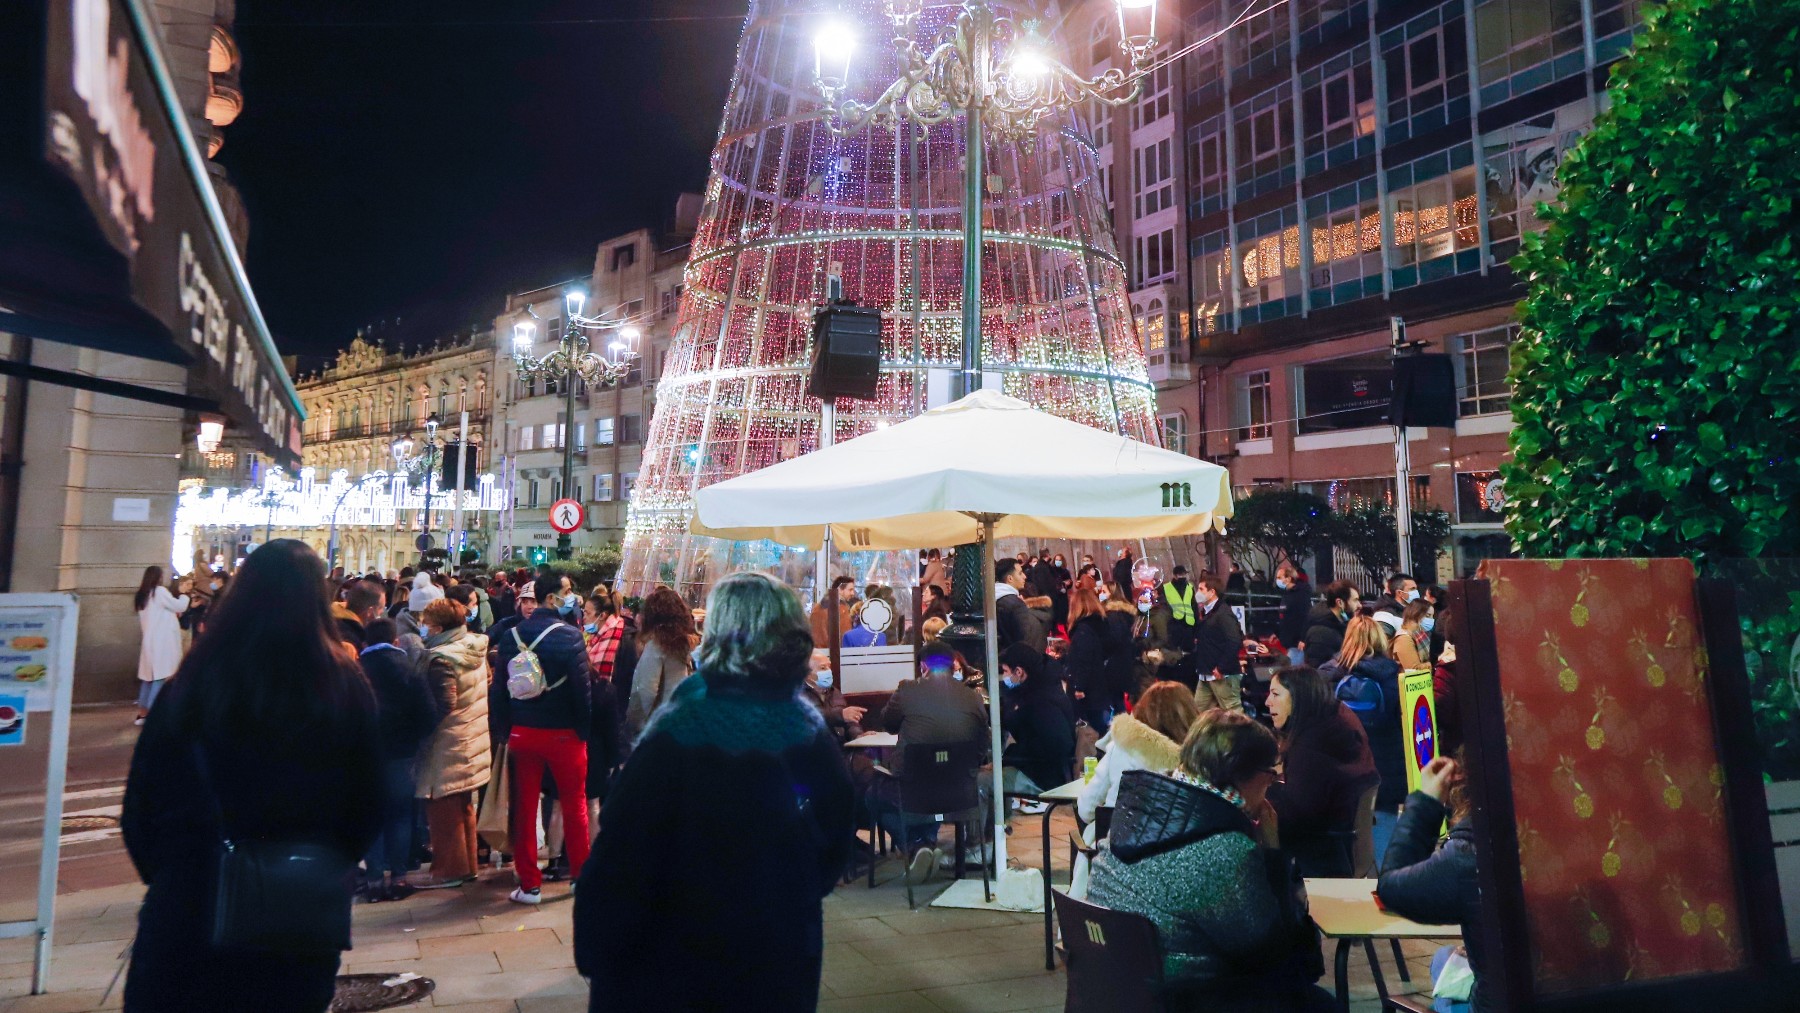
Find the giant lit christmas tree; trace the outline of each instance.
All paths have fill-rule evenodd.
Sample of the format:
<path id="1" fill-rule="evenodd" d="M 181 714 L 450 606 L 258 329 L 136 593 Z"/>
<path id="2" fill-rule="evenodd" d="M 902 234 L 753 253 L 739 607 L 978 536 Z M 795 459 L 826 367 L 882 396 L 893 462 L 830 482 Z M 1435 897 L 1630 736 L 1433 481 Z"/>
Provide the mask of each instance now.
<path id="1" fill-rule="evenodd" d="M 805 395 L 813 311 L 827 299 L 828 277 L 839 276 L 845 299 L 883 311 L 883 356 L 877 400 L 836 402 L 837 442 L 920 413 L 961 360 L 963 125 L 959 118 L 929 128 L 905 121 L 840 137 L 828 130 L 816 83 L 812 34 L 825 14 L 850 21 L 859 40 L 849 93 L 870 101 L 899 71 L 887 45 L 894 27 L 880 0 L 753 0 L 743 34 L 689 264 L 676 333 L 660 383 L 645 458 L 632 496 L 622 579 L 635 594 L 669 583 L 696 600 L 710 580 L 737 569 L 773 567 L 798 587 L 811 583 L 811 554 L 764 543 L 729 543 L 686 533 L 695 490 L 812 451 L 819 443 L 821 403 Z M 1006 393 L 1066 418 L 1154 443 L 1155 398 L 1129 308 L 1125 267 L 1116 249 L 1090 134 L 1082 118 L 1044 123 L 1033 142 L 987 137 L 982 287 L 982 370 L 1000 375 Z M 932 38 L 956 11 L 946 6 L 929 8 L 913 28 L 915 39 Z M 1042 17 L 1038 0 L 992 5 L 1021 20 Z M 871 564 L 905 584 L 906 566 L 895 558 Z"/>

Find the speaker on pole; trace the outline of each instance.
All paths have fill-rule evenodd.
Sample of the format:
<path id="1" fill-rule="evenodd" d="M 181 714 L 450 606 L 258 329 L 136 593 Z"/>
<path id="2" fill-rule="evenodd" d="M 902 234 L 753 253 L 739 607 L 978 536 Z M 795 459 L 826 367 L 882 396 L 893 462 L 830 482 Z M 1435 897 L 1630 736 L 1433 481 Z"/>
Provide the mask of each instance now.
<path id="1" fill-rule="evenodd" d="M 807 394 L 821 399 L 841 397 L 865 400 L 874 400 L 879 374 L 881 347 L 881 320 L 879 309 L 833 302 L 816 311 L 813 324 L 813 350 Z"/>
<path id="2" fill-rule="evenodd" d="M 1414 354 L 1397 356 L 1393 361 L 1393 396 L 1389 418 L 1392 424 L 1415 427 L 1454 427 L 1457 421 L 1456 388 L 1451 357 L 1446 354 Z"/>

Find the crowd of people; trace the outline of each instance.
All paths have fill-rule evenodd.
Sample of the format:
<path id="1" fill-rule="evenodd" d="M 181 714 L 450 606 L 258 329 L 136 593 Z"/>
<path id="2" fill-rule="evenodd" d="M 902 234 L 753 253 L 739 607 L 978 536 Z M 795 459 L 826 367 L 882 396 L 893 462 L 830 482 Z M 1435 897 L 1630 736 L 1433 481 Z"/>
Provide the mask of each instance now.
<path id="1" fill-rule="evenodd" d="M 408 569 L 387 576 L 332 574 L 302 542 L 271 541 L 229 575 L 203 567 L 172 588 L 152 566 L 135 598 L 143 631 L 144 732 L 133 760 L 123 819 L 126 843 L 148 889 L 126 994 L 126 1009 L 227 1008 L 216 973 L 285 986 L 275 1008 L 323 1010 L 338 957 L 329 945 L 249 948 L 204 917 L 222 899 L 220 843 L 251 838 L 331 848 L 366 903 L 401 902 L 413 892 L 496 881 L 517 904 L 540 904 L 547 881 L 568 880 L 575 891 L 575 955 L 598 1009 L 723 1007 L 751 988 L 778 1009 L 811 1009 L 819 994 L 821 900 L 872 853 L 858 833 L 887 832 L 902 849 L 906 880 L 922 884 L 955 867 L 937 823 L 897 820 L 908 746 L 966 744 L 988 757 L 990 693 L 1000 695 L 1003 800 L 991 799 L 977 767 L 982 804 L 1041 813 L 1033 796 L 1076 779 L 1093 760 L 1076 809 L 1094 858 L 1078 864 L 1075 895 L 1152 918 L 1163 940 L 1172 1009 L 1326 1009 L 1318 944 L 1301 881 L 1358 874 L 1357 814 L 1372 806 L 1382 901 L 1395 912 L 1433 923 L 1474 918 L 1473 847 L 1456 762 L 1437 760 L 1408 795 L 1399 724 L 1399 674 L 1437 661 L 1444 693 L 1455 657 L 1435 619 L 1439 593 L 1398 575 L 1366 614 L 1356 587 L 1337 581 L 1316 597 L 1296 566 L 1276 570 L 1281 609 L 1269 637 L 1248 637 L 1227 601 L 1236 581 L 1172 566 L 1167 579 L 1123 549 L 1108 567 L 1043 551 L 995 561 L 999 670 L 986 674 L 940 634 L 951 610 L 953 568 L 938 549 L 923 553 L 916 609 L 885 584 L 837 577 L 811 611 L 773 576 L 741 572 L 716 582 L 702 611 L 666 586 L 628 604 L 604 585 L 583 590 L 551 567 L 470 577 Z M 832 649 L 911 645 L 912 677 L 867 703 L 844 696 Z M 874 729 L 897 735 L 881 766 L 849 742 Z M 725 854 L 709 828 L 739 828 Z M 964 859 L 991 864 L 991 844 Z"/>

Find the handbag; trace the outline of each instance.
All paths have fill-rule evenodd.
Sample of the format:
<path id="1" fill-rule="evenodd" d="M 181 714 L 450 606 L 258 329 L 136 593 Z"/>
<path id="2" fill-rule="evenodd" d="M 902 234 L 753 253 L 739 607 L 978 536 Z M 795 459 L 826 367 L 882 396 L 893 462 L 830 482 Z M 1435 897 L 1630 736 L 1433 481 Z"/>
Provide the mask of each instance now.
<path id="1" fill-rule="evenodd" d="M 491 777 L 485 789 L 477 816 L 476 829 L 479 836 L 496 852 L 510 852 L 512 848 L 510 838 L 510 773 L 507 744 L 503 741 L 492 746 Z"/>
<path id="2" fill-rule="evenodd" d="M 197 742 L 193 748 L 203 790 L 209 796 L 220 836 L 211 942 L 215 948 L 300 953 L 338 952 L 351 949 L 351 912 L 355 861 L 331 846 L 311 842 L 239 839 L 229 833 L 218 793 L 210 776 L 203 748 Z"/>

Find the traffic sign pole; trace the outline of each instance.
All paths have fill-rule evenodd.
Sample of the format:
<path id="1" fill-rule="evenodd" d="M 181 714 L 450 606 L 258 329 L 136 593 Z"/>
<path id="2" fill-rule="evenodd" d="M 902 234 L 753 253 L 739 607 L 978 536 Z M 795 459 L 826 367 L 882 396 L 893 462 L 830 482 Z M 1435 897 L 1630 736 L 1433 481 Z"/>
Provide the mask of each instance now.
<path id="1" fill-rule="evenodd" d="M 578 500 L 570 498 L 556 500 L 549 508 L 549 524 L 558 533 L 557 554 L 559 559 L 569 559 L 572 554 L 572 543 L 571 534 L 582 526 L 585 516 L 585 511 Z"/>

